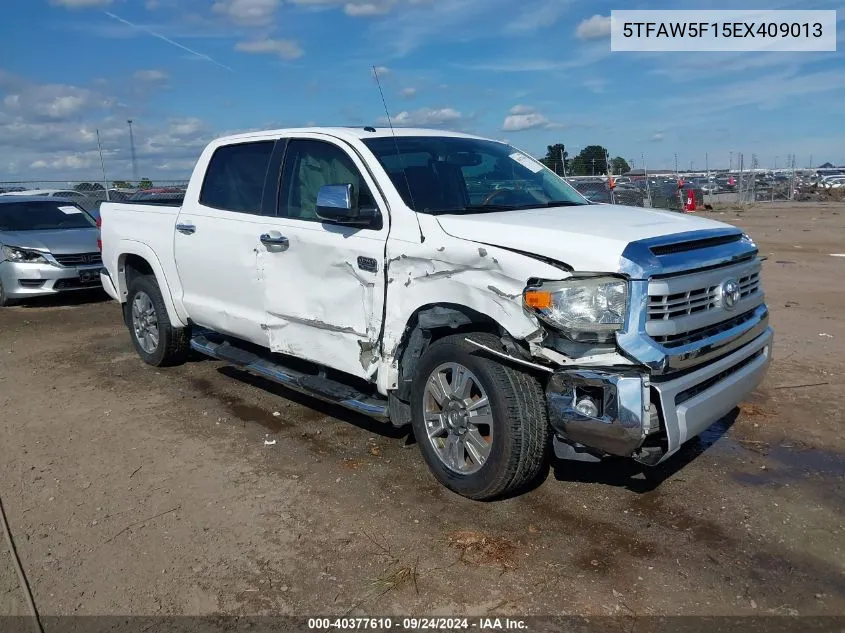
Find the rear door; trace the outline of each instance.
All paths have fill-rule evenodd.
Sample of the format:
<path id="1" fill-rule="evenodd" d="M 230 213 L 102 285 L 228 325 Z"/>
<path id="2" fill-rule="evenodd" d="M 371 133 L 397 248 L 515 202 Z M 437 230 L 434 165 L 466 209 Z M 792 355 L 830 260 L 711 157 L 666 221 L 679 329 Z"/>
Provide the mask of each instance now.
<path id="1" fill-rule="evenodd" d="M 174 235 L 175 260 L 183 290 L 183 303 L 191 319 L 199 325 L 261 345 L 267 345 L 267 334 L 262 326 L 264 319 L 263 290 L 258 265 L 260 238 L 266 220 L 263 205 L 265 183 L 276 145 L 275 140 L 259 140 L 221 146 L 215 150 L 209 161 L 198 200 L 188 201 L 187 197 L 178 217 Z"/>
<path id="2" fill-rule="evenodd" d="M 364 378 L 373 376 L 385 294 L 384 257 L 389 225 L 387 207 L 379 192 L 374 179 L 356 153 L 339 140 L 303 136 L 288 139 L 280 183 L 276 218 L 264 218 L 264 232 L 267 242 L 260 251 L 265 317 L 271 350 L 302 358 Z M 317 192 L 322 184 L 352 184 L 359 206 L 376 206 L 382 216 L 367 227 L 341 225 L 320 221 L 315 212 Z"/>

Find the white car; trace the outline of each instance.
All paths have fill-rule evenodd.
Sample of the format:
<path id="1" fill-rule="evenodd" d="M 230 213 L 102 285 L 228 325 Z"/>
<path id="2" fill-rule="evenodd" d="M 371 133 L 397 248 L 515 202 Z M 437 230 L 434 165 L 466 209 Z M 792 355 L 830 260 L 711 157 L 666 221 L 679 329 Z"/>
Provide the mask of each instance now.
<path id="1" fill-rule="evenodd" d="M 50 189 L 34 189 L 30 190 L 1 193 L 2 196 L 18 196 L 41 197 L 54 197 L 72 200 L 80 200 L 88 197 L 85 194 L 74 190 Z"/>
<path id="2" fill-rule="evenodd" d="M 291 128 L 233 136 L 211 141 L 198 160 L 181 206 L 104 202 L 101 208 L 102 282 L 108 293 L 121 304 L 134 346 L 144 362 L 159 367 L 183 362 L 191 348 L 307 393 L 400 426 L 410 424 L 428 466 L 442 485 L 473 499 L 493 499 L 522 489 L 541 474 L 551 444 L 558 457 L 598 462 L 608 455 L 629 457 L 648 465 L 660 463 L 739 404 L 761 381 L 771 360 L 773 337 L 761 282 L 761 262 L 756 244 L 737 227 L 685 214 L 592 203 L 537 160 L 509 144 L 469 135 L 422 129 L 367 128 Z"/>

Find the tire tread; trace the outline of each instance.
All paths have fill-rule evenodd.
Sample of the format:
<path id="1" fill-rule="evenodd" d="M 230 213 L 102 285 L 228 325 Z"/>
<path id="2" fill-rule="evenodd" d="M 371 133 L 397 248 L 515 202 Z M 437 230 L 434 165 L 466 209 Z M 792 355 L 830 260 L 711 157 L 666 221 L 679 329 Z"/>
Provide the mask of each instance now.
<path id="1" fill-rule="evenodd" d="M 458 492 L 463 495 L 476 500 L 491 500 L 518 493 L 537 480 L 548 461 L 549 427 L 544 391 L 537 377 L 526 371 L 484 356 L 482 351 L 464 339 L 468 336 L 479 343 L 494 349 L 502 349 L 500 338 L 488 333 L 472 333 L 446 336 L 432 344 L 425 354 L 438 353 L 438 349 L 445 347 L 457 348 L 471 355 L 482 365 L 494 384 L 487 387 L 488 395 L 492 388 L 498 391 L 499 398 L 505 402 L 505 410 L 498 413 L 506 419 L 506 428 L 512 443 L 511 451 L 505 455 L 505 464 L 484 489 Z"/>

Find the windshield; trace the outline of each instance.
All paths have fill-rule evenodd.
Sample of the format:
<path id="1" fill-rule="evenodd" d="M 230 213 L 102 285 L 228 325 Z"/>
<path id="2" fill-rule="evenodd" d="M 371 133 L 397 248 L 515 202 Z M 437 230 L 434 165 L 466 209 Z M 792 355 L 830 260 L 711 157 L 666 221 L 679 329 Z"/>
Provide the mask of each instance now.
<path id="1" fill-rule="evenodd" d="M 548 206 L 570 206 L 591 204 L 561 178 L 534 159 L 509 145 L 488 140 L 454 137 L 398 137 L 370 139 L 363 141 L 377 158 L 408 206 L 418 212 L 432 214 L 476 213 L 490 211 L 500 211 Z"/>
<path id="2" fill-rule="evenodd" d="M 96 222 L 91 216 L 74 203 L 63 201 L 24 201 L 11 203 L 0 203 L 0 231 L 30 231 L 84 228 L 96 227 Z"/>

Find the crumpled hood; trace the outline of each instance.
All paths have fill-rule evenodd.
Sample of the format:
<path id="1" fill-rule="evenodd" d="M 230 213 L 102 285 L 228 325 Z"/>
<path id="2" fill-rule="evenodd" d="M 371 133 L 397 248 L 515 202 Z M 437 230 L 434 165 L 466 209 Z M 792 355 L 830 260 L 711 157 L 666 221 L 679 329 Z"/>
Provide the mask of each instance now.
<path id="1" fill-rule="evenodd" d="M 451 236 L 486 244 L 535 254 L 567 264 L 577 271 L 588 272 L 619 272 L 621 255 L 628 244 L 643 239 L 698 230 L 729 228 L 727 224 L 682 213 L 627 206 L 598 204 L 573 207 L 558 207 L 508 211 L 467 215 L 442 215 L 436 217 L 444 231 Z"/>
<path id="2" fill-rule="evenodd" d="M 45 250 L 55 254 L 70 254 L 98 252 L 97 239 L 98 231 L 95 227 L 89 228 L 44 230 L 40 231 L 0 231 L 0 244 L 22 248 Z"/>

